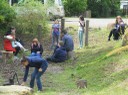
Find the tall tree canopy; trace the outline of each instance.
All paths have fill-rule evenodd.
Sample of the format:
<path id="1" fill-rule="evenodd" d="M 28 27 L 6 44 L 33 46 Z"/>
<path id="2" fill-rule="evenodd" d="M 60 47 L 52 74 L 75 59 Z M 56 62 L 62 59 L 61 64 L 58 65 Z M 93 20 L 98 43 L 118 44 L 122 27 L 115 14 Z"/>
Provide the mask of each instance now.
<path id="1" fill-rule="evenodd" d="M 92 13 L 92 17 L 108 17 L 112 16 L 121 15 L 119 14 L 120 10 L 120 0 L 87 0 L 87 6 L 88 4 L 87 8 L 89 11 L 90 9 Z"/>
<path id="2" fill-rule="evenodd" d="M 66 16 L 78 16 L 80 14 L 84 13 L 86 10 L 87 4 L 87 0 L 62 0 L 64 5 Z"/>
<path id="3" fill-rule="evenodd" d="M 0 0 L 0 28 L 3 28 L 9 24 L 9 22 L 11 22 L 15 17 L 15 13 L 13 9 L 12 10 L 12 6 L 11 8 L 10 6 L 7 1 L 8 0 Z"/>

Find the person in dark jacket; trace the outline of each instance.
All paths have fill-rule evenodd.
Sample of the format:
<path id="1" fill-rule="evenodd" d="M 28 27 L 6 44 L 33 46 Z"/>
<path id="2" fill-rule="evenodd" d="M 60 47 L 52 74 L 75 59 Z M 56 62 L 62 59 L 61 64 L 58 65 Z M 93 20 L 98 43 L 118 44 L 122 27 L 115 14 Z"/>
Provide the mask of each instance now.
<path id="1" fill-rule="evenodd" d="M 74 48 L 74 43 L 71 35 L 68 34 L 66 29 L 64 29 L 63 31 L 62 29 L 61 35 L 61 39 L 64 43 L 64 47 L 66 48 L 67 54 L 67 58 L 70 59 L 70 58 L 73 59 L 74 57 L 74 50 L 73 52 Z"/>
<path id="2" fill-rule="evenodd" d="M 67 58 L 67 53 L 65 47 L 62 46 L 64 45 L 63 41 L 60 41 L 58 47 L 57 45 L 52 56 L 47 58 L 46 60 L 48 61 L 57 62 L 64 62 Z"/>
<path id="3" fill-rule="evenodd" d="M 31 75 L 30 87 L 33 88 L 34 88 L 34 82 L 36 78 L 36 80 L 37 86 L 39 91 L 42 91 L 42 84 L 40 78 L 46 70 L 48 66 L 48 62 L 41 57 L 40 54 L 33 53 L 28 57 L 23 57 L 22 61 L 21 59 L 21 65 L 22 63 L 25 67 L 25 72 L 23 80 L 23 83 L 20 85 L 25 85 L 25 83 L 27 80 L 29 69 L 30 67 L 34 67 L 35 69 Z"/>
<path id="4" fill-rule="evenodd" d="M 114 29 L 111 30 L 109 34 L 108 40 L 109 42 L 112 35 L 113 35 L 113 39 L 116 40 L 118 40 L 120 36 L 124 34 L 125 30 L 125 25 L 121 17 L 122 16 L 117 16 L 116 18 L 115 25 Z"/>
<path id="5" fill-rule="evenodd" d="M 64 47 L 65 47 L 67 52 L 75 50 L 74 49 L 74 43 L 72 37 L 72 36 L 67 33 L 67 30 L 62 30 L 61 35 L 61 39 L 64 43 Z"/>
<path id="6" fill-rule="evenodd" d="M 37 38 L 34 38 L 32 43 L 31 46 L 31 53 L 35 52 L 34 53 L 40 52 L 41 56 L 43 52 L 43 47 L 42 46 L 39 42 Z"/>

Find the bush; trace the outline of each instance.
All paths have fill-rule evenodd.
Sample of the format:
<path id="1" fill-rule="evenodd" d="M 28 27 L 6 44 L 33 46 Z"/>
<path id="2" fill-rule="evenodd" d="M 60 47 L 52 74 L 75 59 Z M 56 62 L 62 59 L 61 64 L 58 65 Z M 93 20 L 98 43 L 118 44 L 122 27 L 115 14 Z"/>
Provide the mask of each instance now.
<path id="1" fill-rule="evenodd" d="M 15 12 L 10 6 L 7 1 L 3 0 L 0 0 L 0 29 L 4 29 L 8 26 L 11 21 L 12 23 L 12 21 L 15 17 L 16 16 Z"/>
<path id="2" fill-rule="evenodd" d="M 18 35 L 23 34 L 28 34 L 32 37 L 35 36 L 33 37 L 37 37 L 43 34 L 45 35 L 47 32 L 48 28 L 47 25 L 48 27 L 47 21 L 47 17 L 45 13 L 46 13 L 45 10 L 45 8 L 41 2 L 32 0 L 29 0 L 29 2 L 22 4 L 14 6 L 14 8 L 16 11 L 17 15 L 15 20 L 13 21 L 12 25 L 16 27 L 17 29 L 17 33 Z M 39 35 L 38 34 L 38 29 L 39 31 L 38 26 L 40 25 L 42 26 L 42 30 L 40 30 L 44 32 L 43 33 Z"/>

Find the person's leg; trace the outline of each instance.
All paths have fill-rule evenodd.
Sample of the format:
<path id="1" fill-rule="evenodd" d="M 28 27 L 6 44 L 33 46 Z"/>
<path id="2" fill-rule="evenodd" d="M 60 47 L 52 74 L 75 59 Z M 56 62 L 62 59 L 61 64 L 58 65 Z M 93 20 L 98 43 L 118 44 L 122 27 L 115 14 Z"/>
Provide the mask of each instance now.
<path id="1" fill-rule="evenodd" d="M 55 62 L 61 62 L 52 56 L 49 57 L 45 59 L 48 61 Z"/>
<path id="2" fill-rule="evenodd" d="M 83 31 L 79 31 L 79 35 L 80 39 L 79 37 L 80 41 L 80 48 L 84 47 L 83 46 Z"/>
<path id="3" fill-rule="evenodd" d="M 48 62 L 47 64 L 43 64 L 42 68 L 42 72 L 38 72 L 36 76 L 36 80 L 38 89 L 40 91 L 42 91 L 42 84 L 40 78 L 42 74 L 43 76 L 43 74 L 46 70 L 48 66 Z"/>
<path id="4" fill-rule="evenodd" d="M 109 42 L 112 35 L 112 33 L 114 37 L 114 33 L 115 29 L 112 29 L 109 34 L 108 39 Z"/>
<path id="5" fill-rule="evenodd" d="M 78 31 L 78 35 L 79 41 L 79 48 L 81 44 L 80 45 L 81 41 L 80 36 L 80 31 Z"/>
<path id="6" fill-rule="evenodd" d="M 30 87 L 33 88 L 34 88 L 34 84 L 35 78 L 38 72 L 38 69 L 36 67 L 34 71 L 31 75 Z"/>
<path id="7" fill-rule="evenodd" d="M 15 47 L 16 51 L 15 53 L 14 51 L 14 56 L 17 56 L 18 52 L 19 54 L 20 48 L 21 47 Z"/>
<path id="8" fill-rule="evenodd" d="M 59 35 L 57 35 L 56 38 L 57 46 L 59 42 Z"/>
<path id="9" fill-rule="evenodd" d="M 83 46 L 83 31 L 81 31 L 81 49 Z"/>
<path id="10" fill-rule="evenodd" d="M 22 50 L 27 51 L 27 49 L 25 49 L 21 43 L 17 41 L 16 42 L 17 46 L 19 46 Z"/>
<path id="11" fill-rule="evenodd" d="M 52 42 L 51 49 L 53 49 L 55 41 L 55 35 L 52 35 Z"/>

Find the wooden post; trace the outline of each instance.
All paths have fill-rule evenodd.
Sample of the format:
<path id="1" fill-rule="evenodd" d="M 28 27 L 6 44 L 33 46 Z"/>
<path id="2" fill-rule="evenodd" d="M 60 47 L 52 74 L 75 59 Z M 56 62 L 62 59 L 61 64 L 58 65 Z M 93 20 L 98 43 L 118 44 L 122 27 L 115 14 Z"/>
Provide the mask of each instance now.
<path id="1" fill-rule="evenodd" d="M 41 34 L 42 30 L 42 26 L 40 25 L 38 25 L 38 31 L 37 29 L 38 33 L 38 37 L 39 43 L 41 41 L 41 37 L 42 33 Z"/>
<path id="2" fill-rule="evenodd" d="M 63 17 L 61 20 L 61 32 L 65 27 L 65 19 Z"/>
<path id="3" fill-rule="evenodd" d="M 9 0 L 9 5 L 12 6 L 12 0 Z"/>
<path id="4" fill-rule="evenodd" d="M 88 46 L 88 36 L 89 24 L 89 20 L 86 20 L 86 24 L 85 37 L 85 46 Z"/>

